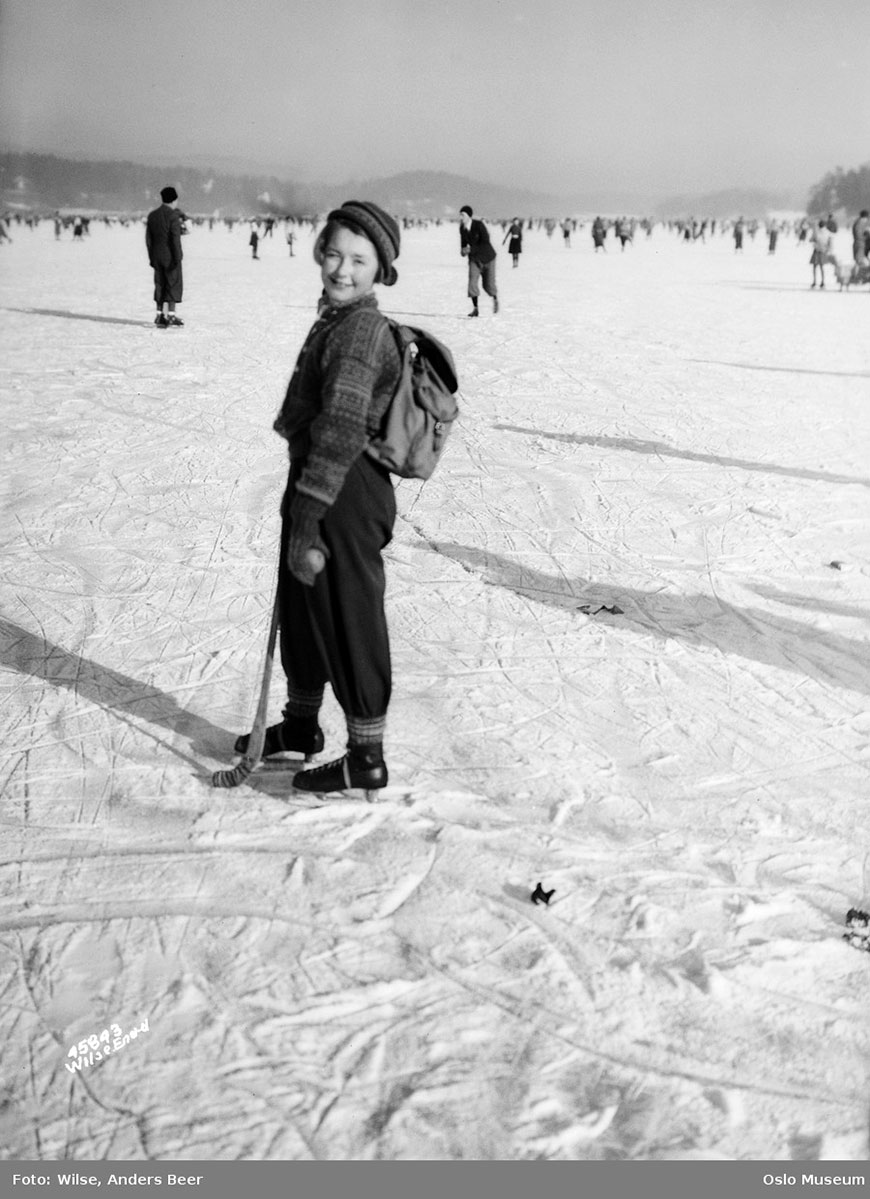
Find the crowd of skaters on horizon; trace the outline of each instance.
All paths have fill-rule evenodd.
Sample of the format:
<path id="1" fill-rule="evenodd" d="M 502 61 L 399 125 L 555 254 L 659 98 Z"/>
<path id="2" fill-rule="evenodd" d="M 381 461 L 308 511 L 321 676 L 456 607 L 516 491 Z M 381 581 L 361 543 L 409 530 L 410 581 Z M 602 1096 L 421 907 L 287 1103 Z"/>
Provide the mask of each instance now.
<path id="1" fill-rule="evenodd" d="M 841 286 L 870 283 L 870 220 L 864 208 L 851 223 L 853 255 L 848 263 L 834 253 L 833 238 L 840 226 L 833 214 L 784 218 L 700 218 L 689 216 L 667 219 L 631 216 L 597 216 L 590 221 L 580 217 L 515 217 L 492 220 L 491 227 L 501 229 L 501 244 L 505 246 L 515 268 L 519 266 L 525 234 L 543 232 L 549 240 L 558 232 L 567 251 L 577 244 L 577 236 L 588 227 L 593 251 L 606 253 L 609 239 L 623 251 L 634 244 L 639 232 L 649 239 L 657 229 L 690 244 L 705 243 L 717 238 L 731 238 L 736 254 L 758 241 L 760 233 L 768 255 L 774 255 L 783 236 L 804 244 L 811 251 L 812 287 L 825 285 L 824 267 L 830 264 Z M 304 233 L 314 237 L 323 220 L 320 214 L 192 215 L 181 212 L 183 234 L 194 228 L 223 229 L 230 234 L 244 228 L 253 259 L 266 239 L 275 239 L 276 230 L 290 257 L 295 257 L 295 247 Z M 6 211 L 0 218 L 0 243 L 11 241 L 12 225 L 34 230 L 51 221 L 56 241 L 66 237 L 79 242 L 90 236 L 92 225 L 130 227 L 144 222 L 145 214 L 119 213 L 99 215 L 58 210 L 53 213 Z M 398 219 L 405 230 L 437 227 L 456 222 L 456 217 L 404 216 Z"/>

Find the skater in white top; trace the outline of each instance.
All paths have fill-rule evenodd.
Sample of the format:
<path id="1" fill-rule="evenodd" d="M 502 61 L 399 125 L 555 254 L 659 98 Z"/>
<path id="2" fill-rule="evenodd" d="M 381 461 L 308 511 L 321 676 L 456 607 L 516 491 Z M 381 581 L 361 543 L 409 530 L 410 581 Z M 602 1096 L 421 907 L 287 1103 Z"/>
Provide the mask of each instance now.
<path id="1" fill-rule="evenodd" d="M 817 271 L 820 278 L 819 289 L 825 289 L 824 266 L 832 261 L 833 234 L 824 220 L 819 220 L 812 234 L 811 241 L 813 248 L 810 261 L 813 272 L 813 280 L 810 288 L 817 288 Z"/>

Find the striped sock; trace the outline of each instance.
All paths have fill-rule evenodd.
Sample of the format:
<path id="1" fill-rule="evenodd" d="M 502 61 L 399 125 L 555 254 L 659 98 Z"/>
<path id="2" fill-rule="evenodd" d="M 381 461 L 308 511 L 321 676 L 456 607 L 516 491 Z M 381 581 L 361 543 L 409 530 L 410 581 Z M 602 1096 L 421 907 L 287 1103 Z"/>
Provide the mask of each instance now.
<path id="1" fill-rule="evenodd" d="M 384 739 L 386 720 L 386 714 L 378 717 L 370 718 L 363 718 L 347 715 L 346 719 L 349 745 L 364 745 L 381 744 Z"/>
<path id="2" fill-rule="evenodd" d="M 295 686 L 288 680 L 287 690 L 288 698 L 282 714 L 286 717 L 309 718 L 317 716 L 322 705 L 324 693 L 323 687 L 313 691 L 307 691 Z"/>

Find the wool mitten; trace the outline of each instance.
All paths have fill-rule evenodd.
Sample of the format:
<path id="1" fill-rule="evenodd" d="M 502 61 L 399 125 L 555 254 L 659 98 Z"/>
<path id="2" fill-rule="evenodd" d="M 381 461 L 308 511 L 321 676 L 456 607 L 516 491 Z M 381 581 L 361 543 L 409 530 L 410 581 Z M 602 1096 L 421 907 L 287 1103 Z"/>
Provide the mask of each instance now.
<path id="1" fill-rule="evenodd" d="M 297 492 L 291 501 L 289 509 L 290 529 L 287 551 L 286 565 L 291 574 L 300 582 L 307 586 L 313 586 L 318 572 L 308 558 L 309 551 L 313 549 L 320 551 L 325 557 L 329 557 L 329 552 L 320 535 L 320 522 L 328 509 L 328 505 L 305 494 Z"/>

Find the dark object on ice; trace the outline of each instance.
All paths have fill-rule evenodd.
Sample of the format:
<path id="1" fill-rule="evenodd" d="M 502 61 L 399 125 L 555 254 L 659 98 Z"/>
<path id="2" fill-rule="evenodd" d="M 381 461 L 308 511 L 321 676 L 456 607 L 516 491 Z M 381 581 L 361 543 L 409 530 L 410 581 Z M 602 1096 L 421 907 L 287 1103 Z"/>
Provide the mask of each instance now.
<path id="1" fill-rule="evenodd" d="M 555 891 L 555 887 L 549 891 L 543 891 L 541 882 L 538 882 L 534 891 L 531 895 L 531 900 L 536 906 L 539 902 L 543 901 L 545 905 L 549 905 L 550 900 Z"/>
<path id="2" fill-rule="evenodd" d="M 833 560 L 827 564 L 831 567 L 836 570 L 841 570 L 843 565 L 841 561 L 837 560 Z"/>
<path id="3" fill-rule="evenodd" d="M 615 605 L 603 605 L 595 609 L 590 605 L 581 605 L 577 610 L 585 614 L 594 615 L 603 611 L 614 615 L 619 615 L 624 614 L 624 610 Z"/>
<path id="4" fill-rule="evenodd" d="M 846 918 L 846 926 L 849 931 L 843 934 L 843 938 L 854 947 L 870 953 L 870 914 L 862 910 L 853 908 L 848 911 Z"/>

